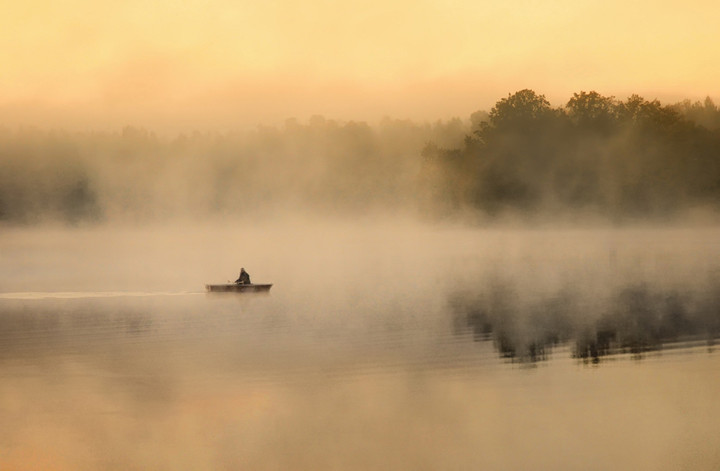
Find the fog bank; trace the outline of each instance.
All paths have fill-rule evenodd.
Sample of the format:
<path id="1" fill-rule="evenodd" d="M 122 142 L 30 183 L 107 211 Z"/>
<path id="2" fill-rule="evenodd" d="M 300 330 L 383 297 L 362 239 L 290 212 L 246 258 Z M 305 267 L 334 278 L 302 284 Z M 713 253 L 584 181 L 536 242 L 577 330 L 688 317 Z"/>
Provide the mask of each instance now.
<path id="1" fill-rule="evenodd" d="M 117 133 L 74 133 L 33 129 L 0 130 L 0 224 L 33 224 L 52 221 L 72 224 L 115 222 L 138 224 L 172 221 L 275 219 L 312 217 L 347 218 L 401 215 L 427 221 L 514 222 L 535 224 L 556 222 L 622 224 L 679 222 L 717 222 L 720 205 L 720 111 L 711 100 L 666 105 L 634 95 L 623 101 L 593 92 L 576 93 L 564 107 L 552 108 L 544 96 L 527 89 L 499 100 L 489 113 L 478 111 L 467 118 L 425 123 L 387 119 L 374 126 L 364 122 L 331 120 L 317 115 L 304 122 L 290 119 L 281 127 L 262 126 L 243 132 L 181 134 L 173 137 L 159 136 L 144 128 L 128 127 Z"/>

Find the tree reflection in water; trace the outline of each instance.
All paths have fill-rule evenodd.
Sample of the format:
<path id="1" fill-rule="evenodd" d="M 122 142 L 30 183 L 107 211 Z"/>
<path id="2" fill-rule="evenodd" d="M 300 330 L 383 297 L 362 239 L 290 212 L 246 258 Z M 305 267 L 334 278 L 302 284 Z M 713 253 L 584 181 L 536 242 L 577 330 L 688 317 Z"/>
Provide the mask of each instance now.
<path id="1" fill-rule="evenodd" d="M 555 292 L 538 296 L 521 296 L 516 286 L 511 282 L 495 280 L 486 288 L 453 293 L 448 299 L 457 326 L 471 328 L 477 341 L 492 341 L 500 356 L 514 362 L 536 362 L 546 360 L 553 346 L 570 343 L 572 357 L 597 364 L 603 357 L 618 354 L 631 354 L 639 358 L 645 353 L 683 344 L 692 345 L 705 342 L 711 348 L 720 333 L 720 284 L 715 283 L 703 289 L 691 292 L 664 288 L 646 283 L 629 284 L 618 287 L 600 299 L 587 299 L 579 289 L 565 287 Z"/>

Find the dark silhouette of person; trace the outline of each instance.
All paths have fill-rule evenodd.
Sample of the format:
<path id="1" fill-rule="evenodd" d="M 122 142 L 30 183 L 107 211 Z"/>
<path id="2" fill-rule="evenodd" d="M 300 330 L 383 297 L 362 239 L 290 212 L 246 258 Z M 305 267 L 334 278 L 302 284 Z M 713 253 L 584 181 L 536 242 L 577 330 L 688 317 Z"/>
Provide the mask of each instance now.
<path id="1" fill-rule="evenodd" d="M 240 271 L 239 278 L 234 282 L 237 284 L 251 284 L 250 277 L 248 273 L 246 272 L 244 268 L 241 268 L 241 273 Z"/>

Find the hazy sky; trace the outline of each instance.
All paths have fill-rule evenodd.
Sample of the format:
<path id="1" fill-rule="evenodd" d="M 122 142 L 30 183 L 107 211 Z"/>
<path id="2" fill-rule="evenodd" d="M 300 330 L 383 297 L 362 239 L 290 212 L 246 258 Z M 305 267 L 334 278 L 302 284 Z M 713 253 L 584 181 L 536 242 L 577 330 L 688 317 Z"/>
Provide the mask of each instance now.
<path id="1" fill-rule="evenodd" d="M 664 1 L 660 0 L 444 0 L 262 0 L 125 0 L 121 2 L 25 0 L 0 2 L 0 124 L 31 124 L 80 128 L 111 128 L 128 124 L 170 129 L 245 127 L 260 123 L 274 124 L 293 116 L 303 121 L 315 113 L 338 119 L 378 120 L 384 116 L 425 120 L 465 117 L 479 109 L 488 109 L 506 94 L 526 87 L 545 94 L 555 106 L 565 103 L 574 92 L 594 90 L 623 99 L 633 92 L 668 103 L 686 98 L 720 97 L 720 3 L 715 0 Z"/>

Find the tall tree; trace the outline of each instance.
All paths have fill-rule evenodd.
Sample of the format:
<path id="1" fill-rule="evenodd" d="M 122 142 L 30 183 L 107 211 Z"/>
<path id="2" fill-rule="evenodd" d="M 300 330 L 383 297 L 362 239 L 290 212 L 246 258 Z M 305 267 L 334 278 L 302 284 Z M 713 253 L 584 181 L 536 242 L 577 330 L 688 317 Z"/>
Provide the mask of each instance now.
<path id="1" fill-rule="evenodd" d="M 573 93 L 573 96 L 566 105 L 569 116 L 573 122 L 583 130 L 594 132 L 609 132 L 616 121 L 616 105 L 614 97 L 606 97 L 594 91 L 588 92 Z"/>
<path id="2" fill-rule="evenodd" d="M 531 89 L 524 89 L 498 101 L 489 114 L 490 124 L 495 128 L 501 130 L 509 130 L 526 131 L 536 126 L 539 121 L 548 117 L 552 111 L 550 104 L 546 99 L 544 95 L 539 95 Z"/>

